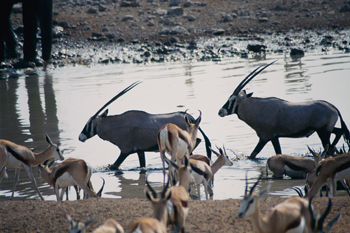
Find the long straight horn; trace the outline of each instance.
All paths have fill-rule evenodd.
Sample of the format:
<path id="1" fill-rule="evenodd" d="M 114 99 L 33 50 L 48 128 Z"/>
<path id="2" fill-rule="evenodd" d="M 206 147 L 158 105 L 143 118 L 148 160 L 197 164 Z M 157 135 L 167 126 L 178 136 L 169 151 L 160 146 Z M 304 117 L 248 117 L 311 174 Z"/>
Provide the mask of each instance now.
<path id="1" fill-rule="evenodd" d="M 101 189 L 98 191 L 97 196 L 97 197 L 101 197 L 102 196 L 102 192 L 105 185 L 105 181 L 104 178 L 101 177 L 101 178 L 103 181 L 103 183 Z"/>
<path id="2" fill-rule="evenodd" d="M 150 185 L 148 181 L 148 179 L 149 173 L 146 177 L 146 184 L 150 191 L 152 192 L 152 195 L 155 199 L 157 197 L 157 193 L 155 191 Z"/>
<path id="3" fill-rule="evenodd" d="M 105 108 L 117 99 L 126 93 L 139 84 L 143 82 L 141 81 L 137 81 L 135 82 L 126 88 L 115 96 L 110 100 L 101 108 L 94 114 L 92 118 L 94 118 Z"/>
<path id="4" fill-rule="evenodd" d="M 325 211 L 322 215 L 318 220 L 317 225 L 317 229 L 318 231 L 322 230 L 323 226 L 323 223 L 325 219 L 329 213 L 331 208 L 332 203 L 331 202 L 331 198 L 327 198 L 329 199 L 328 201 L 328 205 Z"/>
<path id="5" fill-rule="evenodd" d="M 262 177 L 263 174 L 261 173 L 258 179 L 250 190 L 249 196 L 250 195 L 253 193 L 253 192 L 255 188 L 260 181 Z"/>
<path id="6" fill-rule="evenodd" d="M 267 65 L 262 68 L 261 67 L 263 66 L 260 66 L 253 71 L 244 79 L 241 82 L 234 91 L 233 94 L 234 95 L 238 95 L 238 94 L 252 79 L 261 72 L 269 66 L 276 62 L 278 60 L 276 60 Z M 261 70 L 258 70 L 259 69 Z"/>

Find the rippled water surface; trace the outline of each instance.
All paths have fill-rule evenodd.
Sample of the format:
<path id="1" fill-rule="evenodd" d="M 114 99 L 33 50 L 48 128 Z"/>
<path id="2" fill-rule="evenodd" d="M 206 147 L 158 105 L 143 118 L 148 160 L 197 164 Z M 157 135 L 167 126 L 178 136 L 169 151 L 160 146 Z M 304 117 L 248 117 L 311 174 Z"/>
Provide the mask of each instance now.
<path id="1" fill-rule="evenodd" d="M 130 155 L 122 165 L 124 174 L 118 175 L 111 171 L 106 171 L 105 167 L 116 160 L 120 152 L 118 148 L 107 141 L 103 141 L 97 135 L 83 143 L 78 140 L 78 136 L 88 119 L 105 103 L 117 93 L 135 81 L 141 80 L 141 84 L 109 106 L 109 115 L 120 114 L 128 110 L 142 110 L 152 113 L 163 113 L 187 110 L 194 116 L 198 116 L 198 109 L 203 112 L 201 126 L 213 144 L 221 147 L 224 143 L 231 158 L 250 154 L 258 141 L 255 132 L 235 115 L 222 118 L 218 116 L 218 111 L 242 79 L 257 67 L 278 60 L 275 64 L 269 67 L 246 86 L 247 92 L 254 92 L 254 96 L 265 97 L 275 96 L 290 101 L 304 101 L 322 99 L 334 104 L 340 111 L 345 122 L 350 126 L 350 111 L 348 99 L 350 64 L 350 54 L 339 51 L 324 53 L 316 49 L 297 61 L 292 61 L 288 54 L 268 54 L 265 60 L 233 58 L 226 58 L 219 62 L 187 62 L 139 65 L 131 64 L 98 65 L 73 67 L 53 68 L 30 75 L 20 73 L 10 78 L 0 79 L 0 137 L 28 147 L 38 152 L 44 149 L 47 145 L 43 134 L 48 133 L 54 142 L 60 142 L 65 157 L 82 158 L 92 165 L 95 171 L 92 177 L 92 181 L 96 190 L 102 185 L 101 176 L 107 181 L 102 197 L 111 198 L 125 198 L 144 197 L 145 174 L 140 174 L 137 154 Z M 214 199 L 240 198 L 244 194 L 246 170 L 252 184 L 261 172 L 265 170 L 266 159 L 274 154 L 273 146 L 269 142 L 259 155 L 257 161 L 242 160 L 234 162 L 233 167 L 223 167 L 215 176 Z M 317 150 L 322 147 L 316 133 L 308 138 L 292 139 L 281 138 L 280 141 L 283 153 L 299 156 L 308 156 L 307 145 Z M 271 185 L 269 195 L 285 196 L 296 195 L 289 187 L 304 185 L 304 180 L 283 180 L 263 179 L 262 186 Z M 161 163 L 159 153 L 147 152 L 146 161 L 150 180 L 156 188 L 162 185 Z M 26 174 L 23 170 L 15 194 L 15 198 L 38 198 Z M 9 178 L 0 182 L 0 199 L 8 199 L 11 195 L 14 172 L 9 168 Z M 42 184 L 35 167 L 34 172 L 39 188 L 43 192 L 45 200 L 55 200 L 52 189 L 46 184 Z M 205 154 L 204 142 L 194 151 L 198 154 Z M 70 199 L 75 199 L 74 189 L 70 190 Z M 342 138 L 337 146 L 344 144 Z"/>

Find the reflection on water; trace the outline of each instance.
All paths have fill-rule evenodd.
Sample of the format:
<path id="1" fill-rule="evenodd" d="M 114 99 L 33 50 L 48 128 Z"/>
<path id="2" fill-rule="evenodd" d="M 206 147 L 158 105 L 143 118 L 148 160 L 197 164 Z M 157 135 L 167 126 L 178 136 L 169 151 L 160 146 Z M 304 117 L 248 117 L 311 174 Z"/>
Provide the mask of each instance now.
<path id="1" fill-rule="evenodd" d="M 346 122 L 350 122 L 350 109 L 344 99 L 348 92 L 349 81 L 350 55 L 334 51 L 329 54 L 313 52 L 298 60 L 294 60 L 281 54 L 267 54 L 266 59 L 252 59 L 226 58 L 219 62 L 203 62 L 139 65 L 130 64 L 98 65 L 90 67 L 66 67 L 37 72 L 31 75 L 22 74 L 0 79 L 0 137 L 28 147 L 38 152 L 46 148 L 45 133 L 49 135 L 54 142 L 60 142 L 65 157 L 83 158 L 96 170 L 91 178 L 96 191 L 102 186 L 101 176 L 106 180 L 106 186 L 102 196 L 110 198 L 144 198 L 145 174 L 140 174 L 137 169 L 138 163 L 137 155 L 130 155 L 123 164 L 124 174 L 116 175 L 112 172 L 100 171 L 108 164 L 114 162 L 119 154 L 119 148 L 95 136 L 84 143 L 78 142 L 78 136 L 89 117 L 94 113 L 111 97 L 133 82 L 140 80 L 144 82 L 108 107 L 110 115 L 119 114 L 132 109 L 144 110 L 150 113 L 162 113 L 187 110 L 196 116 L 198 108 L 203 112 L 201 127 L 214 145 L 223 145 L 239 154 L 249 155 L 258 141 L 255 132 L 235 115 L 223 118 L 216 114 L 242 78 L 260 65 L 265 65 L 276 59 L 275 64 L 260 74 L 246 86 L 247 92 L 254 92 L 254 96 L 265 97 L 274 96 L 291 101 L 302 101 L 318 99 L 324 99 L 336 105 Z M 252 185 L 261 172 L 265 172 L 266 159 L 275 153 L 272 146 L 269 142 L 260 154 L 257 161 L 239 160 L 231 167 L 223 167 L 215 176 L 214 199 L 240 198 L 243 194 L 245 185 L 245 172 L 249 170 L 248 177 Z M 306 144 L 317 150 L 322 146 L 316 134 L 308 138 L 296 139 L 280 139 L 283 153 L 301 156 L 308 154 Z M 295 191 L 289 190 L 291 186 L 303 186 L 304 180 L 288 180 L 276 181 L 264 178 L 261 183 L 261 188 L 271 183 L 270 196 L 284 196 L 295 195 Z M 157 188 L 162 186 L 161 164 L 158 153 L 148 152 L 146 156 L 147 167 L 153 174 L 149 176 L 151 184 Z M 14 198 L 38 198 L 26 174 L 22 171 Z M 11 194 L 14 172 L 9 168 L 9 179 L 4 179 L 0 185 L 0 199 L 8 199 Z M 46 184 L 41 183 L 35 167 L 34 174 L 40 189 L 46 200 L 55 200 L 52 189 Z M 205 148 L 201 143 L 196 150 L 196 154 L 205 154 Z M 70 200 L 75 199 L 75 190 L 70 189 Z M 229 153 L 230 157 L 235 158 L 234 153 Z M 344 142 L 340 140 L 339 147 Z"/>

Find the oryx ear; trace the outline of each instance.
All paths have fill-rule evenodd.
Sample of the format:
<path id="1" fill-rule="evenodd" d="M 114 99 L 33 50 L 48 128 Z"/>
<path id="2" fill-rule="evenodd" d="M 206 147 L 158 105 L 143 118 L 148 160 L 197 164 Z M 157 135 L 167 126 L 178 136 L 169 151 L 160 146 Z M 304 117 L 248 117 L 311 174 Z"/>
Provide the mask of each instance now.
<path id="1" fill-rule="evenodd" d="M 108 114 L 108 109 L 107 109 L 99 116 L 102 117 L 106 117 Z"/>
<path id="2" fill-rule="evenodd" d="M 252 96 L 253 95 L 253 91 L 252 93 L 247 94 L 246 98 L 247 96 L 247 98 Z"/>

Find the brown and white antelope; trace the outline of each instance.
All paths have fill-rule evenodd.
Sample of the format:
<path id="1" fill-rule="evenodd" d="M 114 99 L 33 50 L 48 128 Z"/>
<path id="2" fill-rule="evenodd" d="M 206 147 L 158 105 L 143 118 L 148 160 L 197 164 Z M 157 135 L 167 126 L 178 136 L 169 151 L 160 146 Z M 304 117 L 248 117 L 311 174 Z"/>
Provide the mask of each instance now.
<path id="1" fill-rule="evenodd" d="M 200 194 L 200 184 L 203 184 L 205 192 L 205 196 L 208 201 L 208 191 L 210 196 L 214 195 L 213 194 L 212 186 L 212 182 L 214 175 L 221 167 L 226 166 L 232 166 L 233 162 L 231 161 L 227 155 L 225 148 L 224 147 L 224 152 L 221 148 L 217 148 L 219 149 L 219 153 L 211 149 L 214 154 L 218 156 L 217 160 L 210 166 L 207 162 L 204 162 L 204 158 L 208 158 L 204 156 L 195 155 L 195 156 L 190 155 L 190 161 L 191 167 L 193 171 L 192 174 L 197 185 L 198 198 L 201 199 Z"/>
<path id="2" fill-rule="evenodd" d="M 166 208 L 167 202 L 172 196 L 172 192 L 167 192 L 169 185 L 169 178 L 161 193 L 160 197 L 158 199 L 157 194 L 154 190 L 150 185 L 146 175 L 146 184 L 148 189 L 146 192 L 146 197 L 151 201 L 153 208 L 153 218 L 148 217 L 144 217 L 137 220 L 129 225 L 127 232 L 132 233 L 166 233 L 166 228 L 168 217 Z"/>
<path id="3" fill-rule="evenodd" d="M 246 183 L 245 194 L 240 208 L 238 212 L 238 217 L 248 218 L 252 223 L 254 232 L 264 233 L 263 232 L 269 233 L 272 232 L 276 233 L 295 232 L 305 233 L 309 232 L 310 228 L 310 215 L 308 209 L 308 200 L 304 198 L 298 197 L 293 197 L 288 199 L 272 208 L 263 216 L 260 211 L 259 206 L 259 199 L 263 194 L 267 192 L 267 189 L 263 190 L 258 194 L 253 192 L 255 188 L 259 182 L 262 176 L 262 173 L 248 193 L 248 181 L 246 176 Z"/>
<path id="4" fill-rule="evenodd" d="M 68 186 L 73 186 L 77 185 L 84 190 L 86 197 L 100 197 L 105 183 L 103 178 L 103 184 L 97 195 L 94 191 L 90 179 L 92 174 L 92 170 L 91 166 L 81 159 L 69 158 L 63 161 L 63 162 L 56 165 L 50 170 L 49 166 L 39 165 L 39 172 L 43 180 L 53 187 L 56 195 L 57 201 L 62 201 L 64 192 Z M 59 195 L 59 190 L 62 189 L 61 195 Z"/>
<path id="5" fill-rule="evenodd" d="M 310 197 L 316 196 L 323 185 L 327 183 L 330 189 L 330 196 L 336 196 L 337 184 L 338 180 L 350 179 L 350 152 L 333 157 L 329 157 L 325 159 L 319 163 L 316 169 L 316 178 L 307 194 Z"/>
<path id="6" fill-rule="evenodd" d="M 273 173 L 273 177 L 277 179 L 282 179 L 284 174 L 285 175 L 290 176 L 293 180 L 293 178 L 300 179 L 304 179 L 306 178 L 308 173 L 315 169 L 318 162 L 313 159 L 294 156 L 282 154 L 278 154 L 278 155 L 271 156 L 267 161 L 266 166 L 266 174 L 269 168 Z"/>
<path id="7" fill-rule="evenodd" d="M 315 215 L 312 209 L 311 202 L 312 204 L 312 196 L 309 200 L 309 209 L 311 220 L 310 226 L 311 224 L 311 232 L 314 233 L 328 233 L 336 222 L 340 219 L 341 213 L 341 212 L 335 216 L 332 220 L 329 221 L 326 227 L 326 229 L 323 229 L 323 223 L 325 219 L 329 213 L 332 205 L 331 198 L 328 199 L 328 203 L 327 207 L 325 211 L 322 215 Z"/>
<path id="8" fill-rule="evenodd" d="M 108 219 L 104 222 L 105 223 L 94 230 L 93 229 L 93 233 L 124 233 L 124 229 L 123 228 L 118 222 L 111 218 L 112 219 Z"/>
<path id="9" fill-rule="evenodd" d="M 33 175 L 32 171 L 32 167 L 36 166 L 51 158 L 54 158 L 58 160 L 63 160 L 64 158 L 61 153 L 58 145 L 52 143 L 52 142 L 48 135 L 46 135 L 46 140 L 49 144 L 49 147 L 43 151 L 39 153 L 34 153 L 28 148 L 24 146 L 19 145 L 7 140 L 0 139 L 0 183 L 3 177 L 8 177 L 7 175 L 6 168 L 15 168 L 15 173 L 14 184 L 11 199 L 13 198 L 15 189 L 19 179 L 19 173 L 21 169 L 24 169 L 27 173 L 35 189 L 39 195 L 41 200 L 44 200 L 37 186 L 36 181 Z"/>
<path id="10" fill-rule="evenodd" d="M 282 154 L 279 138 L 282 137 L 296 138 L 301 137 L 308 137 L 316 131 L 324 148 L 328 145 L 330 145 L 329 149 L 331 153 L 335 151 L 335 147 L 341 136 L 343 135 L 344 140 L 349 146 L 350 142 L 350 133 L 338 109 L 332 104 L 322 100 L 309 101 L 296 103 L 286 101 L 275 97 L 263 98 L 252 97 L 252 93 L 247 94 L 243 88 L 257 75 L 274 62 L 263 67 L 259 67 L 249 74 L 235 89 L 233 93 L 219 111 L 219 116 L 223 117 L 237 113 L 238 118 L 255 130 L 258 137 L 259 141 L 251 154 L 249 158 L 253 160 L 269 141 L 271 141 L 276 154 Z M 331 145 L 330 143 L 330 137 L 332 133 L 336 135 Z M 341 128 L 334 127 L 339 117 Z"/>
<path id="11" fill-rule="evenodd" d="M 66 217 L 69 224 L 68 232 L 71 233 L 84 233 L 87 227 L 96 220 L 96 217 L 89 219 L 85 222 L 78 221 L 74 221 L 70 215 L 67 215 Z"/>
<path id="12" fill-rule="evenodd" d="M 179 166 L 175 163 L 165 158 L 166 163 L 172 163 L 174 167 L 177 171 L 179 176 L 179 186 L 173 186 L 168 190 L 172 192 L 172 198 L 167 202 L 168 224 L 173 225 L 174 229 L 174 232 L 184 232 L 184 228 L 186 220 L 189 210 L 189 202 L 190 198 L 189 193 L 189 185 L 195 182 L 192 174 L 193 172 L 187 157 L 184 157 L 184 164 Z"/>
<path id="13" fill-rule="evenodd" d="M 179 167 L 184 156 L 188 159 L 196 145 L 197 137 L 197 133 L 201 119 L 201 110 L 200 114 L 193 124 L 187 114 L 185 114 L 185 118 L 187 131 L 182 129 L 176 125 L 171 123 L 164 125 L 159 131 L 157 137 L 158 145 L 163 166 L 163 174 L 165 178 L 165 163 L 163 158 L 165 157 L 165 152 L 171 155 L 171 162 L 177 162 Z M 176 182 L 176 178 L 174 173 L 173 175 L 173 169 L 169 163 L 169 171 L 171 183 L 173 186 Z"/>

